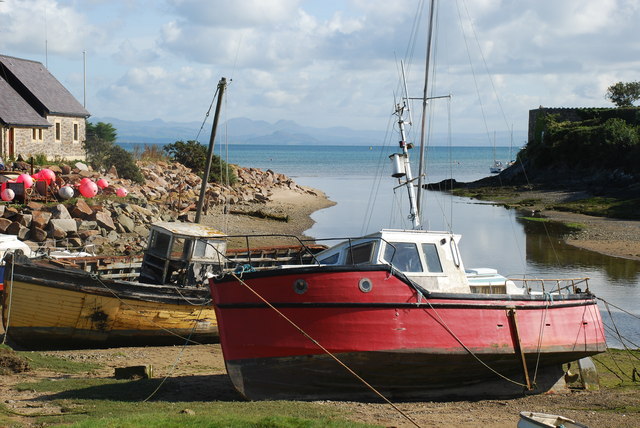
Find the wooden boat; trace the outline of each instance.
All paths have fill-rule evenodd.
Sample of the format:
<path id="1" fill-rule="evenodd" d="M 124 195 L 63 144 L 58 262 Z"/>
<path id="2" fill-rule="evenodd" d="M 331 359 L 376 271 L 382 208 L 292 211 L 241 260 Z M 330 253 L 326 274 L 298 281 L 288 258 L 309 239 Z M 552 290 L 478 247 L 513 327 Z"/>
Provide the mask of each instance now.
<path id="1" fill-rule="evenodd" d="M 31 348 L 49 347 L 175 344 L 189 342 L 210 342 L 218 340 L 218 330 L 214 311 L 210 304 L 210 295 L 207 285 L 207 276 L 220 270 L 226 243 L 222 234 L 211 228 L 195 224 L 173 223 L 155 223 L 151 229 L 148 247 L 141 262 L 139 258 L 98 257 L 36 260 L 17 255 L 7 260 L 2 316 L 6 335 L 16 343 Z"/>
<path id="2" fill-rule="evenodd" d="M 423 185 L 414 183 L 405 132 L 405 118 L 409 95 L 404 93 L 405 101 L 396 107 L 401 153 L 392 154 L 393 176 L 407 189 L 413 230 L 385 229 L 365 237 L 350 238 L 318 254 L 304 266 L 289 265 L 254 271 L 250 270 L 209 279 L 219 327 L 221 344 L 227 371 L 235 388 L 248 399 L 327 399 L 376 400 L 382 396 L 396 400 L 407 400 L 456 397 L 505 397 L 547 391 L 563 378 L 562 364 L 604 351 L 606 346 L 602 322 L 595 298 L 589 291 L 587 278 L 516 283 L 501 276 L 491 269 L 465 270 L 459 247 L 460 236 L 453 233 L 422 230 L 418 203 Z"/>
<path id="3" fill-rule="evenodd" d="M 530 412 L 520 412 L 520 419 L 517 426 L 519 428 L 541 428 L 552 427 L 575 428 L 588 428 L 587 426 L 562 416 L 549 414 Z"/>

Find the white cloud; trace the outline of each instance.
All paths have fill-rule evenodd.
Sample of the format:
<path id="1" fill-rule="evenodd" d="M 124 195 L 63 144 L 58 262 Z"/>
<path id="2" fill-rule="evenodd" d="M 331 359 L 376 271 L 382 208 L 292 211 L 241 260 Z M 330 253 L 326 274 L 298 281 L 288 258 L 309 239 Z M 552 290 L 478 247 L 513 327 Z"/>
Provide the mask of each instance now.
<path id="1" fill-rule="evenodd" d="M 425 19 L 416 40 L 413 55 L 406 55 L 413 19 L 419 3 L 412 0 L 335 0 L 319 2 L 312 0 L 261 0 L 225 1 L 169 0 L 85 1 L 69 0 L 9 0 L 0 3 L 0 53 L 41 60 L 44 50 L 43 10 L 47 10 L 49 61 L 55 63 L 56 76 L 77 94 L 79 59 L 83 48 L 89 52 L 89 107 L 94 115 L 146 119 L 158 117 L 165 119 L 198 120 L 208 106 L 220 76 L 234 79 L 229 91 L 228 106 L 233 115 L 266 120 L 293 119 L 303 124 L 322 126 L 347 125 L 353 127 L 383 129 L 387 123 L 398 74 L 395 59 L 410 56 L 410 93 L 421 94 Z M 640 3 L 634 0 L 543 0 L 524 2 L 506 0 L 461 0 L 439 2 L 436 95 L 453 93 L 452 112 L 465 129 L 482 122 L 477 91 L 486 107 L 489 120 L 504 127 L 504 119 L 488 106 L 496 97 L 477 48 L 479 44 L 505 110 L 516 128 L 525 129 L 529 110 L 540 106 L 610 106 L 603 96 L 607 86 L 618 81 L 638 80 L 640 49 L 636 28 L 640 18 Z M 460 31 L 459 12 L 466 32 L 466 43 Z M 467 58 L 472 57 L 477 88 Z"/>
<path id="2" fill-rule="evenodd" d="M 54 0 L 6 0 L 0 7 L 0 49 L 18 50 L 27 54 L 43 54 L 46 49 L 50 55 L 76 56 L 89 45 L 102 39 L 103 35 L 99 29 L 88 22 L 82 14 L 73 7 Z"/>

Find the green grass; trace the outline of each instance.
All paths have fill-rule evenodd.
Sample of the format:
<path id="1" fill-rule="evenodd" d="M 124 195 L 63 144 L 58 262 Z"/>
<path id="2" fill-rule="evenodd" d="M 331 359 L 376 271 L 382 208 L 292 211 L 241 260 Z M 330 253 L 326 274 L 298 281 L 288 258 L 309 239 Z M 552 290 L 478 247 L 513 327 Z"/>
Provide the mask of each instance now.
<path id="1" fill-rule="evenodd" d="M 640 199 L 626 199 L 598 197 L 593 197 L 560 204 L 554 204 L 548 208 L 560 211 L 566 211 L 595 216 L 614 218 L 640 220 Z"/>
<path id="2" fill-rule="evenodd" d="M 601 388 L 611 389 L 636 390 L 640 391 L 640 350 L 629 351 L 617 349 L 610 349 L 605 353 L 596 355 L 592 357 L 598 371 Z"/>
<path id="3" fill-rule="evenodd" d="M 70 374 L 87 372 L 95 370 L 101 367 L 101 365 L 95 363 L 71 361 L 67 359 L 46 355 L 38 352 L 26 351 L 17 351 L 16 354 L 29 362 L 29 366 L 34 370 L 41 369 L 49 370 L 64 374 Z"/>
<path id="4" fill-rule="evenodd" d="M 171 379 L 154 394 L 162 379 L 120 380 L 109 378 L 63 378 L 47 379 L 36 382 L 24 382 L 15 386 L 15 390 L 33 390 L 41 393 L 50 405 L 60 406 L 64 411 L 54 416 L 39 415 L 33 419 L 39 424 L 71 424 L 77 427 L 175 427 L 181 426 L 214 427 L 359 427 L 371 426 L 348 421 L 334 408 L 313 402 L 279 401 L 248 402 L 240 400 L 220 401 L 205 395 L 201 400 L 187 402 L 172 400 L 171 397 L 180 396 L 179 389 L 185 387 L 179 380 Z"/>

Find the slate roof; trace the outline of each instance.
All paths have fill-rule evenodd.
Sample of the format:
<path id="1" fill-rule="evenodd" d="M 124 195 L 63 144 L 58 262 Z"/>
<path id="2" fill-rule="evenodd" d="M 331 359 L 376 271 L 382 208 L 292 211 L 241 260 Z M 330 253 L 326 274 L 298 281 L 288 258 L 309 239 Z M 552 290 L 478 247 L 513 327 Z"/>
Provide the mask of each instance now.
<path id="1" fill-rule="evenodd" d="M 0 76 L 0 122 L 7 125 L 33 127 L 50 127 L 51 125 L 45 118 L 41 116 L 4 80 Z"/>
<path id="2" fill-rule="evenodd" d="M 17 87 L 13 80 L 17 80 L 29 94 L 33 98 L 42 105 L 46 111 L 40 113 L 47 114 L 51 114 L 71 116 L 87 117 L 91 115 L 57 79 L 39 62 L 2 55 L 0 55 L 0 76 L 9 82 L 12 86 Z M 32 107 L 36 109 L 32 101 Z M 20 88 L 17 92 L 21 93 Z"/>

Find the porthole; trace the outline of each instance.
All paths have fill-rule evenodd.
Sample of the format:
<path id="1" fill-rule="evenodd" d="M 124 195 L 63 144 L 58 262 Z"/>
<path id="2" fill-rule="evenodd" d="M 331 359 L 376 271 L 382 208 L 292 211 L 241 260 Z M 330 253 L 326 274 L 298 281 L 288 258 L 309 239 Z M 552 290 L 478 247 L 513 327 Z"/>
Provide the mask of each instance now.
<path id="1" fill-rule="evenodd" d="M 308 286 L 307 282 L 303 279 L 299 279 L 295 281 L 293 286 L 294 290 L 297 294 L 304 294 L 308 290 Z"/>
<path id="2" fill-rule="evenodd" d="M 363 292 L 367 293 L 371 291 L 373 286 L 372 281 L 367 278 L 362 278 L 359 282 L 359 289 Z"/>

